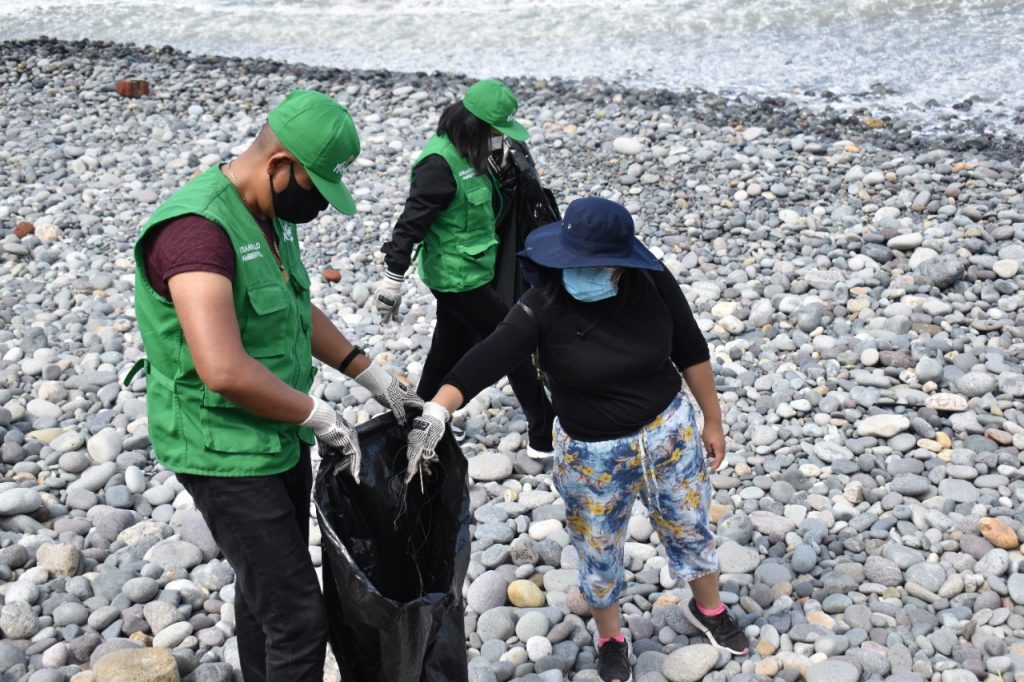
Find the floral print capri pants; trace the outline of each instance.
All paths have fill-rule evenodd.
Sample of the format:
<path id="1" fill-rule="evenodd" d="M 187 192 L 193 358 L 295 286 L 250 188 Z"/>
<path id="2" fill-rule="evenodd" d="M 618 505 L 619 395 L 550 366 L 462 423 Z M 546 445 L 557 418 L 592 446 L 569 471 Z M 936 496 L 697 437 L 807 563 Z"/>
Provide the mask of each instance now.
<path id="1" fill-rule="evenodd" d="M 613 440 L 593 442 L 574 440 L 565 433 L 556 418 L 554 482 L 565 503 L 569 536 L 580 557 L 579 587 L 587 602 L 593 607 L 604 608 L 615 604 L 624 586 L 624 541 L 634 499 L 638 494 L 648 509 L 673 571 L 678 579 L 689 581 L 717 570 L 718 563 L 714 536 L 709 527 L 708 508 L 712 493 L 693 404 L 685 393 L 681 393 L 656 419 L 636 433 Z"/>

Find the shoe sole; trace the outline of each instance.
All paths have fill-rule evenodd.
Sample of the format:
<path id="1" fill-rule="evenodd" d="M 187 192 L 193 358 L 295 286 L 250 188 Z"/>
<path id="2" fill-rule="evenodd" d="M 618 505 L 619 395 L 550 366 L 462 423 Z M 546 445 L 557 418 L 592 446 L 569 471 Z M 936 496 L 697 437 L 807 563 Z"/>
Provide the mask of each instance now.
<path id="1" fill-rule="evenodd" d="M 684 615 L 709 641 L 711 645 L 721 650 L 726 651 L 734 655 L 741 656 L 749 654 L 749 647 L 741 651 L 737 651 L 727 646 L 720 644 L 714 637 L 708 628 L 701 623 L 692 613 L 688 605 L 684 609 Z"/>

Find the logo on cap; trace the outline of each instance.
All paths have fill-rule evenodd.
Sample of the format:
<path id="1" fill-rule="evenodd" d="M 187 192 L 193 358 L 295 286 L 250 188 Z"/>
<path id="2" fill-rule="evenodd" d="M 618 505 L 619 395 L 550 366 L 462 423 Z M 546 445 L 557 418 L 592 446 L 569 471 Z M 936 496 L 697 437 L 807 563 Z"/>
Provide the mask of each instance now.
<path id="1" fill-rule="evenodd" d="M 338 174 L 339 176 L 344 174 L 345 171 L 355 158 L 355 154 L 349 156 L 346 160 L 337 164 L 334 168 L 334 173 Z"/>

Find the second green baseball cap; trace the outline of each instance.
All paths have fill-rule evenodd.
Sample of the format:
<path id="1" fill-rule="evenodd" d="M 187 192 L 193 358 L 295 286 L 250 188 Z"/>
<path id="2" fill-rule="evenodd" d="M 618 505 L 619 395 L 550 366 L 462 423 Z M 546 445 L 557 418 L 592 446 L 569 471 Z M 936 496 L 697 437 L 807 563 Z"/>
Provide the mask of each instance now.
<path id="1" fill-rule="evenodd" d="M 466 109 L 475 116 L 496 129 L 513 140 L 524 141 L 529 137 L 527 130 L 514 118 L 519 103 L 510 88 L 500 81 L 492 79 L 477 81 L 467 90 L 463 103 Z"/>
<path id="2" fill-rule="evenodd" d="M 356 212 L 355 204 L 342 179 L 345 170 L 360 153 L 360 144 L 353 120 L 344 106 L 325 94 L 310 90 L 294 90 L 269 114 L 268 123 L 280 142 L 303 166 L 321 195 L 342 214 L 351 215 Z"/>

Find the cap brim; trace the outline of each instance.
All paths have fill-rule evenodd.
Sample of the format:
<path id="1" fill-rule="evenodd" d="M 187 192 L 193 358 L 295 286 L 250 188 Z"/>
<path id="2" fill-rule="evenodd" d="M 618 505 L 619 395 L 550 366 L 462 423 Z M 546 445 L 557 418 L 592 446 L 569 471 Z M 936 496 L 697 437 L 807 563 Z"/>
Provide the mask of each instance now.
<path id="1" fill-rule="evenodd" d="M 342 183 L 329 181 L 319 176 L 312 172 L 307 168 L 307 173 L 315 186 L 320 193 L 332 206 L 345 215 L 354 215 L 356 212 L 356 207 L 351 195 L 347 188 Z"/>
<path id="2" fill-rule="evenodd" d="M 631 251 L 628 256 L 598 256 L 570 251 L 564 248 L 559 237 L 564 223 L 560 221 L 536 228 L 526 237 L 524 249 L 516 255 L 526 258 L 541 266 L 556 269 L 564 269 L 584 267 L 621 267 L 654 270 L 659 271 L 663 269 L 662 263 L 638 240 L 634 238 Z"/>
<path id="3" fill-rule="evenodd" d="M 529 134 L 526 128 L 516 120 L 513 120 L 512 123 L 500 125 L 491 125 L 497 130 L 506 136 L 513 140 L 522 142 L 529 139 Z"/>

